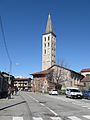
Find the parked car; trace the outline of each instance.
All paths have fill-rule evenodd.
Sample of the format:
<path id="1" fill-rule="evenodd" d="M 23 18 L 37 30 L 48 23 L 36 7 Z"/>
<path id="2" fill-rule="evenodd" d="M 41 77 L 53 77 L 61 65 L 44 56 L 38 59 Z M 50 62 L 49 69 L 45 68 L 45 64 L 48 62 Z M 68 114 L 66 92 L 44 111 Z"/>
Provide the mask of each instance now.
<path id="1" fill-rule="evenodd" d="M 58 91 L 56 90 L 50 90 L 49 93 L 49 95 L 58 95 Z"/>
<path id="2" fill-rule="evenodd" d="M 90 90 L 86 90 L 84 91 L 83 92 L 83 98 L 90 99 Z"/>
<path id="3" fill-rule="evenodd" d="M 73 98 L 83 98 L 83 94 L 82 93 L 79 89 L 80 88 L 76 88 L 68 87 L 70 88 L 66 88 L 66 97 Z"/>

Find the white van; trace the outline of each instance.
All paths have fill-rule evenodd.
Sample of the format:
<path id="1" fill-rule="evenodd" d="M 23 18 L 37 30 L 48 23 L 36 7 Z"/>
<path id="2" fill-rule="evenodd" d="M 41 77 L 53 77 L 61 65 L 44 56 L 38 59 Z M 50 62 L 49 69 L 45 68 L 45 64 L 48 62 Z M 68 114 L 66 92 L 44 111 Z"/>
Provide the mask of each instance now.
<path id="1" fill-rule="evenodd" d="M 73 98 L 81 98 L 82 100 L 83 95 L 79 88 L 69 87 L 67 88 L 66 89 L 66 97 Z"/>

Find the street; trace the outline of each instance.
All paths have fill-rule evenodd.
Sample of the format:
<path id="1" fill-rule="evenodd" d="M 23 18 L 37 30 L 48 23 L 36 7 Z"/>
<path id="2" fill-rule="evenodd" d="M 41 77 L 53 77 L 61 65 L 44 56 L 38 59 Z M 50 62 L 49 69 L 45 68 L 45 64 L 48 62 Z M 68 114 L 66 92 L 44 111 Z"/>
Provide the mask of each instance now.
<path id="1" fill-rule="evenodd" d="M 11 97 L 13 98 L 11 99 L 1 99 L 0 102 L 0 120 L 90 120 L 90 100 L 84 99 L 72 99 L 66 98 L 66 97 L 62 95 L 56 96 L 49 95 L 47 94 L 37 93 L 29 92 L 25 92 L 21 91 L 19 95 Z"/>

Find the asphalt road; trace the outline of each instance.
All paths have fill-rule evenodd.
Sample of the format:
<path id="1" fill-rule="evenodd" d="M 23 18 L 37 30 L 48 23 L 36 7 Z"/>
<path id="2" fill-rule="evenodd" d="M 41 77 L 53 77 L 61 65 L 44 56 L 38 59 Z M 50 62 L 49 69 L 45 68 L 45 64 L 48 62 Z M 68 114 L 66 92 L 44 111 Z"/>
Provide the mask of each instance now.
<path id="1" fill-rule="evenodd" d="M 82 99 L 71 99 L 67 98 L 64 96 L 54 96 L 45 94 L 29 92 L 21 92 L 19 96 L 16 98 L 18 99 L 13 102 L 14 105 L 6 109 L 0 111 L 0 120 L 90 120 L 90 100 Z M 17 103 L 19 104 L 16 104 Z"/>

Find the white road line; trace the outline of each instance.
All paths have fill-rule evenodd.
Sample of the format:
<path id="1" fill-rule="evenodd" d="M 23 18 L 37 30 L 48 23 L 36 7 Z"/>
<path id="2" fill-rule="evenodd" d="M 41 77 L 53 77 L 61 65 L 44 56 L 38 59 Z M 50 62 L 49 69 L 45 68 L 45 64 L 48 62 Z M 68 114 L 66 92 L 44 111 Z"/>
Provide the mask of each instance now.
<path id="1" fill-rule="evenodd" d="M 56 113 L 48 107 L 47 108 L 44 104 L 40 103 L 40 105 L 44 106 L 56 116 L 59 114 Z M 36 101 L 39 102 L 38 100 L 33 97 L 26 94 L 29 98 L 30 97 Z"/>
<path id="2" fill-rule="evenodd" d="M 23 117 L 13 117 L 13 120 L 23 120 Z"/>
<path id="3" fill-rule="evenodd" d="M 59 114 L 56 113 L 48 107 L 45 107 L 56 116 Z"/>
<path id="4" fill-rule="evenodd" d="M 84 107 L 89 107 L 87 106 L 81 106 Z"/>
<path id="5" fill-rule="evenodd" d="M 57 116 L 57 112 L 56 114 L 53 110 L 49 110 L 56 116 Z"/>
<path id="6" fill-rule="evenodd" d="M 27 96 L 31 98 L 37 102 L 40 102 L 38 100 L 31 96 L 25 93 Z"/>
<path id="7" fill-rule="evenodd" d="M 88 109 L 90 109 L 89 107 Z"/>
<path id="8" fill-rule="evenodd" d="M 40 105 L 45 106 L 44 104 L 40 103 Z"/>
<path id="9" fill-rule="evenodd" d="M 44 120 L 40 117 L 33 117 L 33 120 Z"/>
<path id="10" fill-rule="evenodd" d="M 59 117 L 49 117 L 53 120 L 63 120 Z"/>
<path id="11" fill-rule="evenodd" d="M 73 116 L 69 116 L 68 118 L 72 120 L 82 120 L 80 118 Z"/>
<path id="12" fill-rule="evenodd" d="M 85 115 L 82 117 L 86 118 L 90 120 L 90 115 Z"/>
<path id="13" fill-rule="evenodd" d="M 39 101 L 35 99 L 35 101 L 39 103 Z"/>

